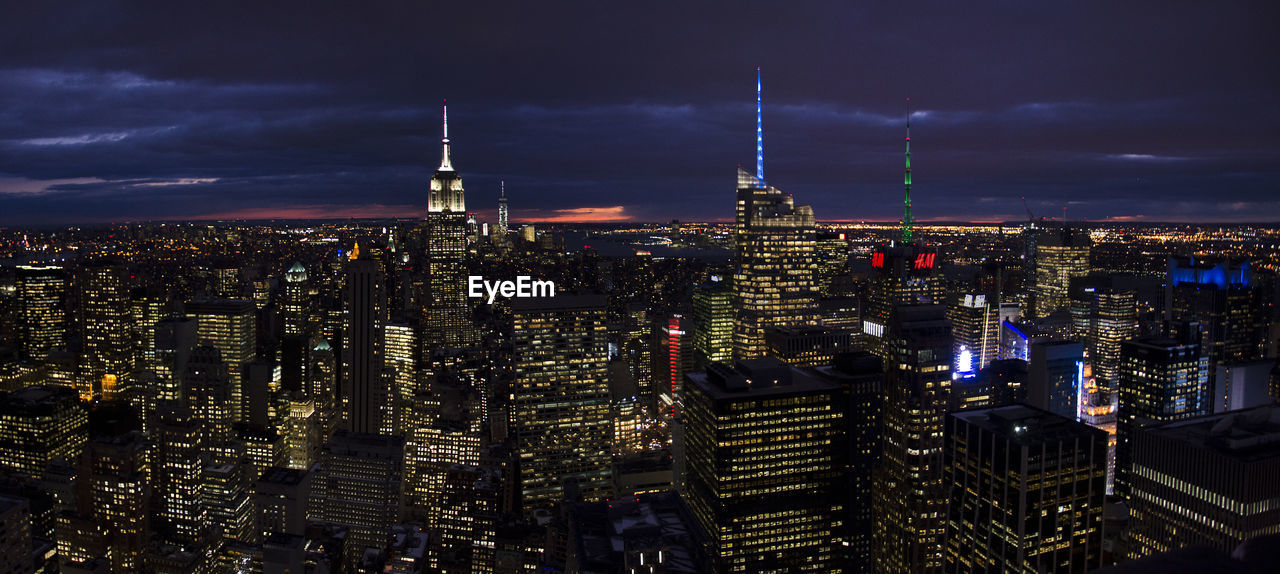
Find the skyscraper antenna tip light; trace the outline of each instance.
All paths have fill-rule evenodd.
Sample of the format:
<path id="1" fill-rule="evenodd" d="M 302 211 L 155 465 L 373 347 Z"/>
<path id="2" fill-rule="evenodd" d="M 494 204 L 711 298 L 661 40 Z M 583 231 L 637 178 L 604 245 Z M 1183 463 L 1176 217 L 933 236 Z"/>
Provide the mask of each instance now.
<path id="1" fill-rule="evenodd" d="M 760 67 L 757 67 L 757 162 L 756 177 L 762 185 L 764 181 L 763 176 L 763 146 L 762 123 L 762 108 L 761 104 L 762 98 Z"/>

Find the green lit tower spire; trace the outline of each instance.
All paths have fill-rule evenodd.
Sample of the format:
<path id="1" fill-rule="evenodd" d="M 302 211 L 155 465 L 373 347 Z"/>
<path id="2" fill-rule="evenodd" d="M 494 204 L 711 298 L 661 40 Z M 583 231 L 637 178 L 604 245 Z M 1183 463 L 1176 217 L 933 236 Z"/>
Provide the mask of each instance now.
<path id="1" fill-rule="evenodd" d="M 904 183 L 905 187 L 904 208 L 904 214 L 902 224 L 902 242 L 907 245 L 913 241 L 913 224 L 911 196 L 911 174 L 910 151 L 910 118 L 911 114 L 908 110 L 907 121 L 907 126 L 905 168 Z"/>

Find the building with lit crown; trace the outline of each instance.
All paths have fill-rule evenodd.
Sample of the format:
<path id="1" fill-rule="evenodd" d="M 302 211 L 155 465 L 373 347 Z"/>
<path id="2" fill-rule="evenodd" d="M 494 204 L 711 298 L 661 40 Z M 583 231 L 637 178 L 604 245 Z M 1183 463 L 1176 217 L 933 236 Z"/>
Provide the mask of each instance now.
<path id="1" fill-rule="evenodd" d="M 427 291 L 424 303 L 425 332 L 432 342 L 452 346 L 463 346 L 473 340 L 469 303 L 465 289 L 467 272 L 464 259 L 467 251 L 467 214 L 462 179 L 452 164 L 450 140 L 448 136 L 447 106 L 444 113 L 441 163 L 430 182 L 427 214 L 425 223 L 426 235 L 425 266 L 427 274 Z"/>

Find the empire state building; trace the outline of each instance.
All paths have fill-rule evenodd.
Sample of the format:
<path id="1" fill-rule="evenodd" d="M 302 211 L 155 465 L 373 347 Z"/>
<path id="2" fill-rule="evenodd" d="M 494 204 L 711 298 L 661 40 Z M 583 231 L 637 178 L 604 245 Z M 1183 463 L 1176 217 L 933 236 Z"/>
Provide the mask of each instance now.
<path id="1" fill-rule="evenodd" d="M 427 343 L 442 344 L 449 346 L 464 346 L 472 342 L 472 332 L 465 290 L 466 270 L 464 263 L 467 233 L 465 199 L 461 176 L 453 168 L 448 134 L 447 109 L 445 105 L 443 117 L 442 160 L 430 183 L 426 224 L 427 235 L 425 259 L 426 264 L 428 296 L 423 309 Z"/>

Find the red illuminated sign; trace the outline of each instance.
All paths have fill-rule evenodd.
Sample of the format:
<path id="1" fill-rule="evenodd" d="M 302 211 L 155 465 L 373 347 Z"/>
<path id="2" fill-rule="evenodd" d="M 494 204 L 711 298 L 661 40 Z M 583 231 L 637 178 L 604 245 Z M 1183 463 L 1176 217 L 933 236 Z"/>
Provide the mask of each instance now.
<path id="1" fill-rule="evenodd" d="M 916 256 L 913 266 L 913 269 L 932 269 L 934 264 L 935 257 L 935 253 L 921 253 Z"/>
<path id="2" fill-rule="evenodd" d="M 874 253 L 872 259 L 872 266 L 875 268 L 883 268 L 884 264 L 884 253 Z"/>

